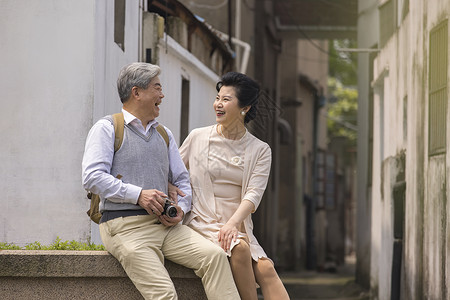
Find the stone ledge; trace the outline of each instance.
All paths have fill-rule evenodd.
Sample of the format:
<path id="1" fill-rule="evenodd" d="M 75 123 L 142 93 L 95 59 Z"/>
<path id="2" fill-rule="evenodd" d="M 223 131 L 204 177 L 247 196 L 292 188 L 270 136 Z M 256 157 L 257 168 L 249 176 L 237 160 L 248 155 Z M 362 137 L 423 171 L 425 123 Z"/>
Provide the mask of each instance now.
<path id="1" fill-rule="evenodd" d="M 118 261 L 106 251 L 79 251 L 27 250 L 0 250 L 0 299 L 139 299 L 143 298 L 129 279 Z M 166 260 L 165 265 L 175 285 L 179 299 L 206 299 L 201 280 L 192 270 Z"/>

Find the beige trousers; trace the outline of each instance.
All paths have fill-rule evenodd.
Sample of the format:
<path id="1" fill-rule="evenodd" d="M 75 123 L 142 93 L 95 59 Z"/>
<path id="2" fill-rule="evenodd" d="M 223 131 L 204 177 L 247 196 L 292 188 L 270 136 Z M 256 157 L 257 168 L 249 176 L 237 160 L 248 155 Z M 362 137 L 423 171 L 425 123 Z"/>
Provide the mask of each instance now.
<path id="1" fill-rule="evenodd" d="M 240 299 L 232 275 L 226 253 L 218 246 L 203 237 L 187 226 L 179 224 L 172 227 L 167 227 L 159 223 L 155 216 L 145 215 L 147 216 L 134 216 L 114 219 L 104 223 L 100 224 L 100 233 L 103 243 L 108 251 L 120 262 L 129 277 L 145 299 L 177 299 L 176 291 L 168 273 L 164 266 L 164 258 L 194 270 L 195 274 L 201 278 L 208 299 Z"/>

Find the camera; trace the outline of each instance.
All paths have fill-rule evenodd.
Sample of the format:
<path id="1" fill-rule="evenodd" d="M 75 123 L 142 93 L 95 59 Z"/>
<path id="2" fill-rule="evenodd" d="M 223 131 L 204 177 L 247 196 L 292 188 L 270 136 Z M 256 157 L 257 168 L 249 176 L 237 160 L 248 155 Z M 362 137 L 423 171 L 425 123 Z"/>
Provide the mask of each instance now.
<path id="1" fill-rule="evenodd" d="M 164 211 L 160 214 L 163 215 L 165 214 L 170 217 L 175 217 L 177 214 L 177 210 L 176 208 L 170 200 L 166 198 L 163 210 Z"/>

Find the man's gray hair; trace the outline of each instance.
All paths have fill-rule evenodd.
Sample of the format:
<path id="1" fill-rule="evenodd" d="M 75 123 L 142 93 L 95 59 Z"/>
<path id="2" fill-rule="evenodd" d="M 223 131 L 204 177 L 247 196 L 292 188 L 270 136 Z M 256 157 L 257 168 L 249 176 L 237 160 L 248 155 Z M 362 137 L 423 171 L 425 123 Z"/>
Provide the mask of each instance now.
<path id="1" fill-rule="evenodd" d="M 126 102 L 129 98 L 133 87 L 136 86 L 143 89 L 146 89 L 152 79 L 160 74 L 161 70 L 159 66 L 147 63 L 141 62 L 137 62 L 124 66 L 120 71 L 117 82 L 117 86 L 120 99 L 122 103 Z"/>

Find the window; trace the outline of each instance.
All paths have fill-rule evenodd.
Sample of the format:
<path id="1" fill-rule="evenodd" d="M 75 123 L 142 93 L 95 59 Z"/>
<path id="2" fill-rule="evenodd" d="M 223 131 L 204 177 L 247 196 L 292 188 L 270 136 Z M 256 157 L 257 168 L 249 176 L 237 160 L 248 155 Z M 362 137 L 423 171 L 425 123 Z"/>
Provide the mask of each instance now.
<path id="1" fill-rule="evenodd" d="M 336 172 L 336 158 L 335 154 L 331 153 L 326 153 L 326 161 L 325 166 L 326 164 L 325 187 L 325 208 L 331 210 L 337 207 L 337 199 Z"/>
<path id="2" fill-rule="evenodd" d="M 314 185 L 315 186 L 316 204 L 316 208 L 321 209 L 325 208 L 325 177 L 326 173 L 325 156 L 325 152 L 318 149 L 316 157 L 317 163 L 316 162 L 317 168 L 316 166 L 317 170 L 316 181 Z"/>
<path id="3" fill-rule="evenodd" d="M 401 24 L 404 19 L 405 19 L 409 12 L 409 0 L 389 0 L 379 6 L 379 20 L 380 44 L 383 48 L 396 30 Z"/>
<path id="4" fill-rule="evenodd" d="M 405 144 L 405 148 L 406 148 L 407 138 L 407 118 L 408 100 L 407 96 L 406 95 L 403 99 L 403 140 Z"/>
<path id="5" fill-rule="evenodd" d="M 380 30 L 379 28 L 380 40 L 380 46 L 383 47 L 385 46 L 387 42 L 396 30 L 396 0 L 390 0 L 385 3 L 379 7 L 379 16 L 380 20 L 379 22 Z"/>
<path id="6" fill-rule="evenodd" d="M 182 143 L 187 136 L 189 132 L 189 99 L 190 83 L 188 79 L 182 78 L 181 104 L 181 112 L 180 133 L 180 144 Z"/>
<path id="7" fill-rule="evenodd" d="M 429 122 L 428 126 L 429 144 L 429 156 L 440 154 L 446 152 L 446 125 L 447 103 L 447 78 L 448 36 L 448 22 L 446 20 L 430 31 L 429 70 Z"/>
<path id="8" fill-rule="evenodd" d="M 124 46 L 125 24 L 125 14 L 126 6 L 125 1 L 127 0 L 115 0 L 114 5 L 115 12 L 114 17 L 114 40 L 117 45 L 123 50 L 124 50 Z"/>

